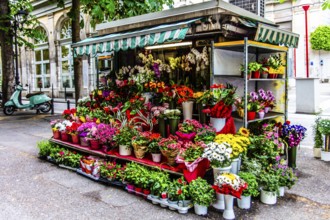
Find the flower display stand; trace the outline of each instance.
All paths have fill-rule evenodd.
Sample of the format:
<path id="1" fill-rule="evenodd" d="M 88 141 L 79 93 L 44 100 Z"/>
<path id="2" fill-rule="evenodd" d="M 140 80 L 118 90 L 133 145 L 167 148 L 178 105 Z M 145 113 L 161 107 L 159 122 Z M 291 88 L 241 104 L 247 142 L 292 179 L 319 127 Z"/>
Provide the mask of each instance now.
<path id="1" fill-rule="evenodd" d="M 181 214 L 185 214 L 189 212 L 187 211 L 194 206 L 191 204 L 190 204 L 186 207 L 182 207 L 177 204 L 170 204 L 167 199 L 163 199 L 155 198 L 150 195 L 148 195 L 147 198 L 148 200 L 152 201 L 153 204 L 156 203 L 161 205 L 161 207 L 168 207 L 172 210 L 176 210 L 177 211 Z"/>

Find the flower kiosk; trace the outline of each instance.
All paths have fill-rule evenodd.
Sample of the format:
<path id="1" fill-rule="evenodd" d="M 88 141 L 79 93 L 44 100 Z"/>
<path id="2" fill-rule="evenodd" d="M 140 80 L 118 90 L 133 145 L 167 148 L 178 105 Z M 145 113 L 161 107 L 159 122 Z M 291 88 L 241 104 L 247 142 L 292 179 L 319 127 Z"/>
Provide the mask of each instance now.
<path id="1" fill-rule="evenodd" d="M 287 47 L 264 43 L 269 42 L 291 46 L 297 45 L 297 36 L 280 30 L 269 36 L 265 33 L 275 30 L 261 24 L 269 21 L 246 12 L 247 17 L 251 16 L 251 20 L 242 19 L 239 15 L 243 10 L 224 2 L 211 1 L 206 3 L 199 4 L 200 12 L 193 12 L 196 5 L 113 22 L 98 30 L 103 36 L 87 39 L 72 46 L 75 56 L 95 56 L 106 53 L 113 53 L 110 66 L 116 67 L 101 77 L 102 85 L 77 103 L 76 108 L 62 112 L 64 119 L 52 121 L 51 125 L 54 135 L 50 140 L 38 143 L 40 157 L 57 164 L 64 165 L 89 178 L 105 184 L 118 186 L 157 205 L 184 214 L 194 206 L 197 214 L 206 215 L 208 206 L 212 206 L 227 219 L 235 219 L 233 198 L 242 199 L 258 196 L 261 183 L 266 194 L 277 198 L 280 187 L 291 187 L 297 179 L 291 169 L 287 165 L 285 150 L 295 133 L 282 124 L 286 118 L 286 101 L 287 76 L 284 65 L 285 60 L 277 59 L 277 69 L 275 69 L 274 58 L 278 53 L 286 55 Z M 258 74 L 253 75 L 248 79 L 250 73 L 249 62 L 259 62 L 259 69 L 254 71 L 264 71 L 271 75 L 277 71 L 284 74 L 284 78 L 256 78 Z M 234 15 L 221 17 L 214 9 L 228 10 L 229 5 Z M 297 147 L 305 134 L 305 130 L 299 127 L 299 136 L 291 147 Z M 287 172 L 291 180 L 284 183 L 279 180 L 283 172 Z M 251 201 L 243 201 L 242 209 L 250 209 Z M 253 111 L 265 114 L 254 118 L 248 114 Z M 185 20 L 181 21 L 175 16 L 179 9 Z M 243 29 L 237 33 L 231 27 L 235 24 Z M 255 39 L 263 43 L 247 39 L 253 33 L 257 35 Z M 220 36 L 227 42 L 218 42 Z M 148 24 L 149 27 L 140 28 L 142 24 Z M 239 37 L 240 41 L 233 41 L 233 37 Z M 239 67 L 242 63 L 243 70 L 242 76 Z M 206 25 L 208 32 L 200 29 Z M 165 23 L 163 13 L 168 15 Z M 148 16 L 154 18 L 146 22 Z M 277 87 L 283 92 L 278 94 Z M 275 204 L 266 200 L 266 204 Z M 110 32 L 116 29 L 118 33 Z"/>

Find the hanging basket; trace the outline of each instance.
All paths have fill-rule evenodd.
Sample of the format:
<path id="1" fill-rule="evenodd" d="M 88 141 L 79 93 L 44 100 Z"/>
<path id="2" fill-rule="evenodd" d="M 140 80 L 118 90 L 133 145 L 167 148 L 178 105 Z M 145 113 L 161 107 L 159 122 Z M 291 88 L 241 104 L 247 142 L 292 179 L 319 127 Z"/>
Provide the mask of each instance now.
<path id="1" fill-rule="evenodd" d="M 146 153 L 148 148 L 147 147 L 147 146 L 138 145 L 133 143 L 132 146 L 133 144 L 134 153 L 136 158 L 140 159 L 144 158 L 145 154 Z"/>

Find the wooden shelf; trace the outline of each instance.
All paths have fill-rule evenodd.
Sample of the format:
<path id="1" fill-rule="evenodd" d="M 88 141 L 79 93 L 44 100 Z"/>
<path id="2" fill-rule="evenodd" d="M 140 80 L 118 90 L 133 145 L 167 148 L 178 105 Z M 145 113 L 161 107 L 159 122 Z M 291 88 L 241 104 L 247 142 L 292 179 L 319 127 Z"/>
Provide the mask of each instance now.
<path id="1" fill-rule="evenodd" d="M 284 113 L 276 112 L 269 112 L 267 113 L 266 113 L 264 118 L 263 119 L 259 118 L 258 114 L 257 114 L 255 119 L 251 120 L 248 120 L 248 124 L 249 123 L 262 120 L 271 119 L 278 117 L 284 117 L 285 115 Z M 236 112 L 232 112 L 232 117 L 233 117 L 235 121 L 243 122 L 243 118 L 239 116 L 237 112 L 235 111 Z"/>
<path id="2" fill-rule="evenodd" d="M 183 173 L 176 170 L 179 170 L 174 168 L 173 169 L 172 171 L 169 167 L 163 164 L 157 163 L 147 159 L 140 159 L 130 156 L 124 156 L 106 153 L 103 152 L 99 150 L 93 150 L 86 147 L 83 147 L 77 144 L 69 143 L 71 142 L 66 142 L 52 138 L 49 141 L 53 143 L 57 144 L 70 149 L 88 154 L 96 156 L 107 159 L 117 159 L 131 162 L 130 161 L 146 166 L 153 168 L 159 168 L 164 171 L 172 174 L 179 175 L 183 175 Z"/>

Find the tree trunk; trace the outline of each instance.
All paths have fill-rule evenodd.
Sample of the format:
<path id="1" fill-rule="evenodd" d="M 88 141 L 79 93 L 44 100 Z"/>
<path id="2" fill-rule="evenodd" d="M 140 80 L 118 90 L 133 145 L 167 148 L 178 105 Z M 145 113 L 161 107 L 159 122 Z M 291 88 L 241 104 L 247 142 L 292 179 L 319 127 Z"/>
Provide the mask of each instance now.
<path id="1" fill-rule="evenodd" d="M 9 101 L 10 97 L 13 92 L 14 78 L 14 70 L 13 59 L 14 55 L 12 45 L 13 45 L 12 38 L 12 33 L 10 28 L 8 31 L 1 30 L 0 28 L 0 43 L 1 47 L 2 69 L 2 91 L 3 99 L 2 97 L 3 105 L 8 99 Z M 5 17 L 10 14 L 9 1 L 7 0 L 0 0 L 0 27 L 10 27 L 11 25 L 10 20 L 9 20 Z"/>
<path id="2" fill-rule="evenodd" d="M 74 57 L 74 78 L 75 94 L 75 98 L 77 104 L 78 99 L 83 97 L 83 87 L 82 58 L 80 57 Z M 73 0 L 72 3 L 72 9 L 71 7 L 72 13 L 72 43 L 80 42 L 80 0 Z"/>

